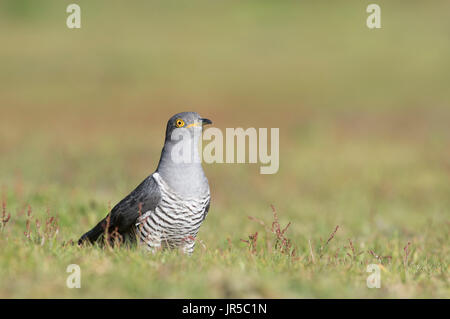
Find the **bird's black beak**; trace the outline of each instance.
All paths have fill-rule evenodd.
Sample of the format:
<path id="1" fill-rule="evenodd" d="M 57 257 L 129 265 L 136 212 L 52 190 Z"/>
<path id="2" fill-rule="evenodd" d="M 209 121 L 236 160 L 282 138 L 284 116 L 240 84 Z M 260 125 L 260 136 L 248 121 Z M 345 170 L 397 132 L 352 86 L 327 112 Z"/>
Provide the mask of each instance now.
<path id="1" fill-rule="evenodd" d="M 208 119 L 205 118 L 201 118 L 202 125 L 205 125 L 212 124 L 212 121 Z"/>

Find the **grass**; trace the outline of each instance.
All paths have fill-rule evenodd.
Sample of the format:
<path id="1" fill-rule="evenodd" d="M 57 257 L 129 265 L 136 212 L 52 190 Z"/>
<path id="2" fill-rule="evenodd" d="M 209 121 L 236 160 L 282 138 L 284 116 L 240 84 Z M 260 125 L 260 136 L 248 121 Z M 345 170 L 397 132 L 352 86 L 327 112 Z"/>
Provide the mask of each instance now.
<path id="1" fill-rule="evenodd" d="M 448 298 L 450 294 L 449 275 L 450 181 L 450 76 L 447 1 L 437 1 L 431 6 L 417 1 L 381 2 L 383 29 L 374 31 L 365 28 L 365 4 L 358 1 L 343 4 L 249 1 L 244 4 L 180 1 L 176 6 L 167 1 L 144 1 L 131 5 L 106 6 L 106 2 L 77 1 L 82 9 L 82 30 L 65 29 L 65 3 L 13 0 L 0 3 L 0 70 L 0 193 L 3 202 L 0 238 L 0 298 L 92 297 L 187 298 L 241 297 Z M 259 164 L 204 164 L 211 185 L 212 199 L 211 210 L 199 233 L 196 250 L 190 258 L 172 250 L 150 254 L 143 250 L 123 246 L 114 248 L 80 247 L 70 244 L 107 214 L 108 210 L 155 169 L 163 142 L 165 123 L 174 112 L 193 110 L 213 120 L 215 127 L 280 127 L 280 171 L 274 175 L 259 175 Z M 368 289 L 366 284 L 368 264 L 381 265 L 381 289 Z M 80 289 L 66 288 L 67 266 L 78 263 L 82 276 Z"/>
<path id="2" fill-rule="evenodd" d="M 321 232 L 313 233 L 307 238 L 303 235 L 292 236 L 288 228 L 291 224 L 281 226 L 277 212 L 268 210 L 263 219 L 242 216 L 242 224 L 249 220 L 250 235 L 242 233 L 241 238 L 223 234 L 214 239 L 209 235 L 200 236 L 194 256 L 188 257 L 177 251 L 167 251 L 150 254 L 143 249 L 123 246 L 102 248 L 97 246 L 79 247 L 73 244 L 72 238 L 68 240 L 65 229 L 77 228 L 81 226 L 60 226 L 60 219 L 49 212 L 36 213 L 29 207 L 24 206 L 12 214 L 6 198 L 3 202 L 2 227 L 0 241 L 2 247 L 1 270 L 2 276 L 1 297 L 97 297 L 101 298 L 120 297 L 166 297 L 170 298 L 223 297 L 288 298 L 309 297 L 448 297 L 448 246 L 449 222 L 437 225 L 430 224 L 419 233 L 394 230 L 393 234 L 384 234 L 379 230 L 371 231 L 369 236 L 356 238 L 355 233 L 339 225 L 327 233 Z M 66 288 L 67 266 L 76 263 L 82 268 L 82 289 Z M 366 288 L 367 264 L 376 264 L 381 266 L 381 289 L 370 289 Z M 11 193 L 7 200 L 14 200 Z M 208 229 L 208 221 L 203 228 Z"/>

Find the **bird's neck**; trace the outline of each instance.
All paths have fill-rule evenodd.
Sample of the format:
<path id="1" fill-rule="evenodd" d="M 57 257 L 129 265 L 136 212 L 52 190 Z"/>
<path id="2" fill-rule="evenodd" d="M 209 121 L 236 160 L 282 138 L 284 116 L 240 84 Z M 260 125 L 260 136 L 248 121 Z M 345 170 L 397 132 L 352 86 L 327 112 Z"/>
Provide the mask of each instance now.
<path id="1" fill-rule="evenodd" d="M 164 147 L 161 153 L 161 157 L 156 171 L 162 178 L 173 190 L 181 195 L 188 196 L 193 196 L 204 193 L 208 189 L 208 184 L 201 164 L 199 152 L 199 144 L 198 139 L 191 139 L 186 141 L 174 142 L 166 139 Z"/>

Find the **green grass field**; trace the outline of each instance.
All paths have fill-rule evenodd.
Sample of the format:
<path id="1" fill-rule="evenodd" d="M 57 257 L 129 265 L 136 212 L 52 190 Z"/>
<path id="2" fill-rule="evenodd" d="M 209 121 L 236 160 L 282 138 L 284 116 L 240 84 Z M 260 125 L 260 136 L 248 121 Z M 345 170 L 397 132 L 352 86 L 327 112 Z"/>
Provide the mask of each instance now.
<path id="1" fill-rule="evenodd" d="M 327 298 L 449 298 L 450 214 L 450 28 L 449 1 L 377 1 L 382 9 L 382 30 L 370 30 L 365 26 L 367 2 L 355 1 L 336 3 L 253 1 L 240 2 L 194 1 L 136 1 L 131 4 L 107 1 L 45 1 L 5 0 L 0 3 L 0 179 L 4 216 L 0 232 L 0 298 L 158 298 Z M 190 258 L 175 251 L 152 254 L 137 248 L 76 247 L 70 244 L 107 214 L 108 210 L 155 170 L 163 143 L 166 121 L 174 113 L 193 110 L 213 120 L 215 127 L 280 127 L 280 170 L 275 175 L 259 175 L 259 164 L 204 164 L 212 192 L 211 210 L 199 233 L 197 248 Z M 82 29 L 70 30 L 65 26 L 67 4 L 77 2 L 82 8 Z M 366 284 L 367 264 L 381 264 L 381 289 L 369 289 Z M 66 287 L 67 265 L 76 264 L 81 268 L 81 289 L 70 289 Z M 275 207 L 281 229 L 291 223 L 284 234 L 285 246 L 271 230 L 274 217 L 271 206 Z"/>

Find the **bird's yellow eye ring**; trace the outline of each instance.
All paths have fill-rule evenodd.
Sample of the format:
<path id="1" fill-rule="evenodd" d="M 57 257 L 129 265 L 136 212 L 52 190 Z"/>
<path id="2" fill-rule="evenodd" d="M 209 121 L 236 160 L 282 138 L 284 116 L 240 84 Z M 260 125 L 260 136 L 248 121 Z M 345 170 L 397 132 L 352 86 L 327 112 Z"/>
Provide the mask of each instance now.
<path id="1" fill-rule="evenodd" d="M 185 122 L 181 119 L 177 119 L 175 123 L 176 125 L 176 127 L 180 128 L 184 126 L 185 124 Z"/>

